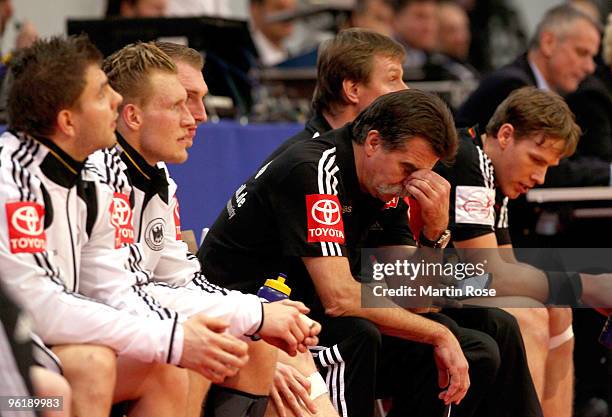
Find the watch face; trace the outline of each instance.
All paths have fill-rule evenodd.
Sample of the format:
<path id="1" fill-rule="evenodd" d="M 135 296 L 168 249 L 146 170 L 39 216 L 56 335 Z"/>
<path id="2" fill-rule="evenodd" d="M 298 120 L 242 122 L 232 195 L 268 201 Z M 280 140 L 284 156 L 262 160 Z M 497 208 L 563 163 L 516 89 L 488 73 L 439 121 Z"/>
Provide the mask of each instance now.
<path id="1" fill-rule="evenodd" d="M 451 238 L 451 234 L 450 230 L 446 229 L 436 243 L 435 247 L 440 248 L 445 248 L 448 244 L 449 243 Z"/>

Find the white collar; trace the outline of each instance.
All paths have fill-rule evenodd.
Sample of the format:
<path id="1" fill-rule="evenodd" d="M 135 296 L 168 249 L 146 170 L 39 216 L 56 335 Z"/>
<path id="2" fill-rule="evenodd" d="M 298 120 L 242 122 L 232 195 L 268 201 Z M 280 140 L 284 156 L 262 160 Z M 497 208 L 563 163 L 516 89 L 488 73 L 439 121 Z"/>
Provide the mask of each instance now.
<path id="1" fill-rule="evenodd" d="M 257 49 L 261 62 L 265 66 L 273 66 L 288 59 L 288 52 L 284 49 L 280 49 L 270 42 L 261 31 L 254 29 L 251 32 L 253 41 Z"/>
<path id="2" fill-rule="evenodd" d="M 536 84 L 537 88 L 543 90 L 547 91 L 551 91 L 551 89 L 549 85 L 545 79 L 535 63 L 528 59 L 528 62 L 531 69 L 534 74 L 536 80 Z"/>

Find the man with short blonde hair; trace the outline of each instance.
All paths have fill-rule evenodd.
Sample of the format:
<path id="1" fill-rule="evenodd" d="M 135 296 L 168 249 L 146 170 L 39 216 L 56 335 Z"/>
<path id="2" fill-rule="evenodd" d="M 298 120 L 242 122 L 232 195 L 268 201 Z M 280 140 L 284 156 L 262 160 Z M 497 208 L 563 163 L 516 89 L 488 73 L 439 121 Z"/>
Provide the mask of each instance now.
<path id="1" fill-rule="evenodd" d="M 142 47 L 130 49 L 121 55 L 114 54 L 105 60 L 103 69 L 106 69 L 107 76 L 114 86 L 117 91 L 121 91 L 124 98 L 122 106 L 128 101 L 140 100 L 138 101 L 146 102 L 149 97 L 151 88 L 149 76 L 152 71 L 159 71 L 173 74 L 177 73 L 176 64 L 165 55 L 158 54 L 149 44 L 142 43 Z"/>
<path id="2" fill-rule="evenodd" d="M 143 268 L 149 279 L 147 283 L 142 283 L 137 287 L 161 303 L 164 307 L 178 311 L 187 316 L 201 311 L 213 318 L 222 319 L 227 324 L 214 324 L 210 327 L 214 334 L 207 342 L 211 347 L 211 357 L 216 358 L 227 353 L 227 338 L 261 338 L 293 355 L 299 350 L 303 352 L 307 346 L 315 342 L 320 327 L 302 315 L 308 311 L 301 303 L 289 301 L 262 304 L 256 296 L 227 290 L 209 283 L 201 272 L 199 263 L 180 239 L 180 217 L 176 192 L 178 188 L 169 176 L 165 162 L 182 163 L 188 158 L 187 150 L 192 144 L 197 124 L 207 119 L 202 100 L 207 91 L 201 72 L 201 62 L 194 54 L 163 43 L 139 43 L 126 46 L 108 57 L 103 66 L 108 75 L 110 84 L 126 94 L 117 127 L 119 148 L 95 154 L 89 159 L 102 173 L 108 160 L 116 160 L 116 179 L 106 178 L 116 185 L 128 182 L 133 185 L 135 239 L 143 248 Z M 257 415 L 256 410 L 264 409 L 275 363 L 275 355 L 261 342 L 249 351 L 252 358 L 251 364 L 257 363 L 259 372 L 249 378 L 242 372 L 233 388 L 236 401 L 226 401 L 218 415 L 243 415 L 251 410 L 252 415 Z M 214 367 L 207 378 L 218 385 L 224 381 L 225 373 L 215 376 Z M 200 380 L 194 400 L 199 407 L 205 385 Z M 188 56 L 189 63 L 171 58 L 161 49 L 169 49 L 173 55 Z M 246 383 L 248 394 L 239 391 Z M 147 88 L 133 88 L 134 83 Z"/>

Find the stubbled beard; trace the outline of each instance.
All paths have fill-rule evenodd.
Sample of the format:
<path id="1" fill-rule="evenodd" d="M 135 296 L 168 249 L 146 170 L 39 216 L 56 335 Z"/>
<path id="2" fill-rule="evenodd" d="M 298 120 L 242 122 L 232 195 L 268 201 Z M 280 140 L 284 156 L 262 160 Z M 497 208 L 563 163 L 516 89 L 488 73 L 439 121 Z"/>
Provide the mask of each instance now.
<path id="1" fill-rule="evenodd" d="M 382 195 L 393 195 L 401 198 L 404 197 L 410 196 L 409 192 L 408 192 L 404 186 L 400 185 L 380 185 L 376 187 L 377 192 Z"/>

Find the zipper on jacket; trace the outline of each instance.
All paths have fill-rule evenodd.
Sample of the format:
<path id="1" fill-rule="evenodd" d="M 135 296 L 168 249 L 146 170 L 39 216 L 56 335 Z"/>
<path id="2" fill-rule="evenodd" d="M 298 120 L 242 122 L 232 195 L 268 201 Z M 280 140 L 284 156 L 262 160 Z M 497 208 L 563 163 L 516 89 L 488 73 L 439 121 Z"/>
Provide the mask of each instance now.
<path id="1" fill-rule="evenodd" d="M 67 218 L 68 228 L 70 239 L 72 252 L 73 270 L 73 282 L 72 291 L 76 293 L 77 281 L 77 272 L 76 257 L 75 253 L 76 249 L 74 244 L 74 240 L 72 231 L 72 227 L 70 219 L 70 204 L 69 202 L 70 198 L 70 194 L 74 187 L 69 189 L 67 194 L 66 203 L 66 214 Z"/>
<path id="2" fill-rule="evenodd" d="M 143 204 L 140 215 L 139 221 L 138 236 L 136 242 L 141 242 L 142 237 L 143 233 L 143 229 L 142 228 L 144 216 L 145 206 L 144 201 Z"/>

